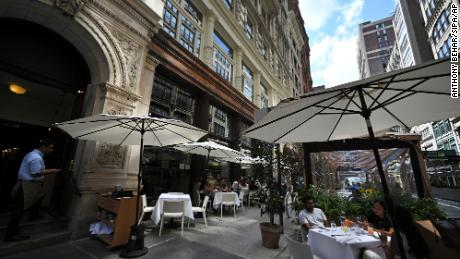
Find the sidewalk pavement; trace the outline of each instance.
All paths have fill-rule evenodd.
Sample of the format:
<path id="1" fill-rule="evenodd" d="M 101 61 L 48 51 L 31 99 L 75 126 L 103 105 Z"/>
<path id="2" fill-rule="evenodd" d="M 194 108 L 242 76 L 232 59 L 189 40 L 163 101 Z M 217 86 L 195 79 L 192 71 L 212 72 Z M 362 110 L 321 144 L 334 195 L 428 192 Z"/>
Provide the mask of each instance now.
<path id="1" fill-rule="evenodd" d="M 180 234 L 180 229 L 165 229 L 161 238 L 158 237 L 158 226 L 145 232 L 145 246 L 149 249 L 149 253 L 140 258 L 189 259 L 196 259 L 217 258 L 221 259 L 232 258 L 262 258 L 285 259 L 290 258 L 283 235 L 280 240 L 280 249 L 268 249 L 262 246 L 261 236 L 259 226 L 260 222 L 268 221 L 268 216 L 260 217 L 259 208 L 252 208 L 245 208 L 245 213 L 237 212 L 237 216 L 233 217 L 233 211 L 226 214 L 221 221 L 220 216 L 209 213 L 208 218 L 208 228 L 205 228 L 202 218 L 195 219 L 196 224 L 191 224 L 188 230 L 185 226 L 183 238 Z M 109 250 L 101 240 L 86 238 L 79 240 L 4 257 L 6 259 L 38 258 L 57 259 L 81 259 L 85 258 L 98 259 L 117 259 L 121 248 Z M 291 234 L 296 226 L 285 216 L 284 221 L 286 234 Z"/>

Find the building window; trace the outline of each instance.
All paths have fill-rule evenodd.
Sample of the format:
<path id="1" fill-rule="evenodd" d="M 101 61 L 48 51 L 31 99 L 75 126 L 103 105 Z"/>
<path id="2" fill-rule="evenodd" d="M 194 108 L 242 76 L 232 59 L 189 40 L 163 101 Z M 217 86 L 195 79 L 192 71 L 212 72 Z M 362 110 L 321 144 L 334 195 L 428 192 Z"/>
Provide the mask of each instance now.
<path id="1" fill-rule="evenodd" d="M 432 40 L 435 45 L 440 39 L 441 39 L 448 27 L 449 13 L 447 10 L 444 10 L 441 14 L 436 22 L 433 27 Z"/>
<path id="2" fill-rule="evenodd" d="M 253 35 L 253 26 L 249 19 L 248 18 L 245 24 L 244 29 L 246 36 L 250 39 L 252 39 Z"/>
<path id="3" fill-rule="evenodd" d="M 440 48 L 437 53 L 437 57 L 440 58 L 442 58 L 450 56 L 451 46 L 451 36 L 449 36 L 449 37 L 443 44 Z"/>
<path id="4" fill-rule="evenodd" d="M 164 11 L 163 15 L 164 23 L 163 29 L 172 37 L 176 38 L 177 19 L 178 15 L 178 11 L 176 7 L 172 4 L 170 0 L 166 0 L 165 3 Z"/>
<path id="5" fill-rule="evenodd" d="M 216 118 L 221 121 L 224 122 L 226 122 L 227 116 L 225 112 L 220 109 L 216 108 L 215 109 L 214 114 L 215 118 Z"/>
<path id="6" fill-rule="evenodd" d="M 213 128 L 213 133 L 218 136 L 223 137 L 225 138 L 226 136 L 225 127 L 224 127 L 221 125 L 215 122 L 214 121 Z"/>
<path id="7" fill-rule="evenodd" d="M 195 20 L 200 26 L 201 24 L 202 16 L 201 14 L 193 4 L 188 1 L 190 0 L 184 0 L 184 8 Z"/>
<path id="8" fill-rule="evenodd" d="M 176 104 L 176 108 L 178 108 L 185 111 L 192 111 L 193 109 L 193 99 L 190 94 L 188 94 L 182 91 L 178 91 L 177 93 Z"/>
<path id="9" fill-rule="evenodd" d="M 247 98 L 252 101 L 253 99 L 253 73 L 247 66 L 243 64 L 243 95 Z"/>
<path id="10" fill-rule="evenodd" d="M 428 20 L 431 16 L 432 16 L 433 12 L 436 8 L 436 4 L 437 0 L 429 0 L 426 2 L 425 9 L 425 13 L 427 17 Z"/>
<path id="11" fill-rule="evenodd" d="M 180 41 L 181 45 L 191 52 L 193 53 L 194 49 L 194 43 L 196 35 L 196 28 L 195 28 L 190 20 L 184 16 L 182 16 L 182 22 L 180 34 Z"/>
<path id="12" fill-rule="evenodd" d="M 213 105 L 209 105 L 209 132 L 213 133 L 214 134 L 223 138 L 228 138 L 230 134 L 229 123 L 229 118 L 228 114 L 221 109 Z"/>
<path id="13" fill-rule="evenodd" d="M 232 70 L 232 50 L 226 42 L 216 33 L 214 33 L 214 40 L 213 63 L 213 67 L 214 71 L 218 74 L 224 79 L 231 82 Z"/>
<path id="14" fill-rule="evenodd" d="M 154 84 L 153 90 L 152 97 L 164 103 L 169 104 L 171 97 L 172 90 L 170 86 L 166 85 L 163 81 L 158 81 L 158 82 Z"/>
<path id="15" fill-rule="evenodd" d="M 191 124 L 193 122 L 194 106 L 194 99 L 192 95 L 179 87 L 174 81 L 167 79 L 160 75 L 156 75 L 155 78 L 152 93 L 149 111 L 152 116 L 171 118 L 175 118 Z"/>
<path id="16" fill-rule="evenodd" d="M 230 10 L 234 9 L 233 8 L 233 1 L 231 0 L 223 0 L 226 7 Z"/>
<path id="17" fill-rule="evenodd" d="M 196 56 L 200 55 L 199 54 L 201 42 L 201 23 L 202 15 L 188 0 L 179 1 L 180 5 L 172 2 L 171 0 L 164 0 L 165 4 L 164 11 L 164 17 L 163 30 L 167 32 L 170 36 L 174 38 L 185 48 Z"/>

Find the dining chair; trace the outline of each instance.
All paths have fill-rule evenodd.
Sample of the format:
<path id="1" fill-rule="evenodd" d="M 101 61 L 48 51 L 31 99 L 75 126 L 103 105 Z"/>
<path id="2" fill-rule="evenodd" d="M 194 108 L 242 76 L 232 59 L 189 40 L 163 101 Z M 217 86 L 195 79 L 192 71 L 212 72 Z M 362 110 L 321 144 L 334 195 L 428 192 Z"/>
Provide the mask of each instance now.
<path id="1" fill-rule="evenodd" d="M 161 217 L 160 228 L 159 233 L 159 237 L 161 237 L 162 232 L 165 218 L 180 218 L 181 220 L 181 236 L 183 236 L 184 220 L 185 214 L 184 209 L 185 211 L 185 202 L 183 201 L 164 201 L 163 206 L 163 211 Z"/>
<path id="2" fill-rule="evenodd" d="M 142 209 L 138 224 L 139 226 L 142 222 L 143 218 L 145 214 L 146 213 L 152 213 L 155 207 L 156 206 L 148 206 L 147 202 L 147 198 L 145 194 L 140 196 L 142 197 Z"/>
<path id="3" fill-rule="evenodd" d="M 206 215 L 207 205 L 209 200 L 209 196 L 205 196 L 203 203 L 201 207 L 192 207 L 192 212 L 195 213 L 202 213 L 205 224 L 206 229 L 207 227 L 207 220 Z M 187 227 L 189 227 L 190 221 L 190 219 L 188 219 L 188 223 Z"/>
<path id="4" fill-rule="evenodd" d="M 240 205 L 243 212 L 244 214 L 244 198 L 246 195 L 246 191 L 242 189 L 239 194 Z"/>
<path id="5" fill-rule="evenodd" d="M 234 193 L 223 193 L 222 196 L 222 200 L 220 205 L 221 213 L 221 219 L 222 217 L 223 206 L 233 206 L 234 214 L 234 218 L 236 215 L 236 207 L 235 198 L 236 194 Z"/>
<path id="6" fill-rule="evenodd" d="M 292 259 L 316 259 L 319 257 L 314 256 L 311 251 L 310 246 L 305 242 L 299 242 L 293 239 L 287 235 L 284 235 L 287 241 L 288 248 Z"/>
<path id="7" fill-rule="evenodd" d="M 199 190 L 198 189 L 195 191 L 196 199 L 196 206 L 199 207 L 202 201 L 201 200 L 201 195 Z"/>

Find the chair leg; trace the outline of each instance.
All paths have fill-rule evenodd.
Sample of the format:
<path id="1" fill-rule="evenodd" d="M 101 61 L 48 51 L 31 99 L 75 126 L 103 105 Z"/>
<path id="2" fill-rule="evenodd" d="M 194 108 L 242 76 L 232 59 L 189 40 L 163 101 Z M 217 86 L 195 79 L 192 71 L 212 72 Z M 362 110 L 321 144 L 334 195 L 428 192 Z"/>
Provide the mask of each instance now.
<path id="1" fill-rule="evenodd" d="M 205 226 L 207 229 L 207 222 L 206 215 L 206 211 L 204 211 L 203 213 L 204 223 L 205 221 Z"/>
<path id="2" fill-rule="evenodd" d="M 182 216 L 181 223 L 181 236 L 183 236 L 184 222 L 184 216 Z"/>
<path id="3" fill-rule="evenodd" d="M 233 205 L 234 209 L 234 217 L 236 217 L 236 204 Z"/>
<path id="4" fill-rule="evenodd" d="M 159 236 L 160 237 L 161 237 L 163 226 L 164 221 L 164 217 L 162 215 L 160 225 Z"/>
<path id="5" fill-rule="evenodd" d="M 140 225 L 142 222 L 142 220 L 144 216 L 144 211 L 142 211 L 140 217 L 138 221 L 138 225 Z"/>
<path id="6" fill-rule="evenodd" d="M 222 218 L 222 211 L 223 205 L 221 203 L 221 220 Z"/>
<path id="7" fill-rule="evenodd" d="M 188 218 L 187 228 L 189 228 L 190 220 L 190 218 Z"/>

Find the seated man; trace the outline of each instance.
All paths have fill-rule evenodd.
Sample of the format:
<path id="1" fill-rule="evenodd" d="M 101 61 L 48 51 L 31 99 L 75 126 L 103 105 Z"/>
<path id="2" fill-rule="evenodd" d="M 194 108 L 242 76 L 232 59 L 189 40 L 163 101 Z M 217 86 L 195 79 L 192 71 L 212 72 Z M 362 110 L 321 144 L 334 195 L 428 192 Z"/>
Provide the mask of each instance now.
<path id="1" fill-rule="evenodd" d="M 308 233 L 308 230 L 312 228 L 321 228 L 328 227 L 330 226 L 328 221 L 324 213 L 321 209 L 315 207 L 314 201 L 312 197 L 306 196 L 308 197 L 304 197 L 304 203 L 305 209 L 301 210 L 299 214 L 299 221 L 301 225 L 303 230 Z"/>

